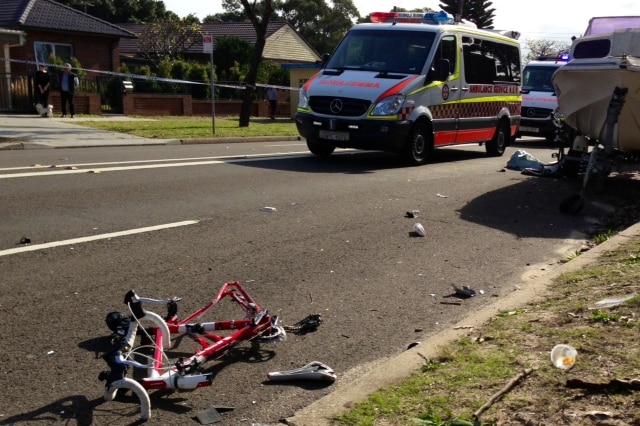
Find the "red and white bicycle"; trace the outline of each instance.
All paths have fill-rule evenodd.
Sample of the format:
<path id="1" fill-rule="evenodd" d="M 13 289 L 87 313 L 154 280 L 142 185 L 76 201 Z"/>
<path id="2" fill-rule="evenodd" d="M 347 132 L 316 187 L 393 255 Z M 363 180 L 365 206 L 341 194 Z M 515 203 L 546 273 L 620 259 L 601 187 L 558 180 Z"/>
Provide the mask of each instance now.
<path id="1" fill-rule="evenodd" d="M 106 321 L 113 334 L 114 347 L 103 356 L 111 370 L 100 373 L 99 380 L 106 382 L 104 397 L 107 401 L 113 400 L 119 389 L 131 389 L 140 400 L 142 418 L 146 420 L 151 416 L 148 389 L 171 389 L 190 390 L 212 385 L 212 375 L 201 373 L 201 366 L 209 360 L 221 356 L 223 352 L 240 343 L 257 339 L 266 342 L 283 341 L 286 337 L 285 329 L 278 324 L 278 316 L 272 316 L 252 299 L 238 282 L 228 282 L 223 285 L 216 298 L 181 321 L 177 315 L 177 303 L 182 299 L 155 299 L 140 297 L 133 291 L 127 292 L 124 302 L 128 306 L 130 314 L 114 312 L 107 315 Z M 244 312 L 244 317 L 240 319 L 210 322 L 195 322 L 224 298 L 231 298 Z M 201 347 L 191 356 L 171 363 L 165 352 L 171 347 L 171 335 L 191 335 Z M 142 303 L 165 304 L 168 312 L 166 318 L 143 308 Z M 138 380 L 126 376 L 130 367 L 146 371 L 146 376 Z M 143 320 L 150 320 L 154 325 L 148 329 L 141 326 Z M 142 344 L 134 346 L 138 335 L 142 335 Z M 228 332 L 224 336 L 218 332 Z"/>

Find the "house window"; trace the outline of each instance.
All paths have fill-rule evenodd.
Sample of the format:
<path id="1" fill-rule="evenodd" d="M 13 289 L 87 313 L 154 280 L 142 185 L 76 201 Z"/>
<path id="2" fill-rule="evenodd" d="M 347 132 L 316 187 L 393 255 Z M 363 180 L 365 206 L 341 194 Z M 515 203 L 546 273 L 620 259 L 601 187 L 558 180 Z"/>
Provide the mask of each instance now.
<path id="1" fill-rule="evenodd" d="M 34 45 L 36 61 L 38 63 L 51 63 L 51 56 L 55 56 L 66 62 L 70 62 L 72 55 L 72 46 L 69 44 L 65 44 L 42 42 L 35 42 Z"/>

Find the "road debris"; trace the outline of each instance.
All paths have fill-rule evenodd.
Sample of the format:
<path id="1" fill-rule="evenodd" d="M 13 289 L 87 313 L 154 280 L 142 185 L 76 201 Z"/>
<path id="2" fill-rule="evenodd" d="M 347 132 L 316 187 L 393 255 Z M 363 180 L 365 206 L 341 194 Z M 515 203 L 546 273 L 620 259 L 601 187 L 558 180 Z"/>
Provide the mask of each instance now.
<path id="1" fill-rule="evenodd" d="M 635 293 L 629 295 L 618 297 L 614 297 L 606 298 L 597 302 L 588 309 L 600 309 L 613 307 L 618 306 L 631 299 L 637 295 Z"/>
<path id="2" fill-rule="evenodd" d="M 414 226 L 414 231 L 418 236 L 422 237 L 426 236 L 426 232 L 422 224 L 418 223 L 415 223 Z"/>
<path id="3" fill-rule="evenodd" d="M 337 376 L 331 368 L 324 364 L 318 361 L 314 361 L 300 368 L 286 371 L 274 372 L 268 373 L 268 378 L 273 381 L 296 380 L 314 380 L 334 382 Z"/>
<path id="4" fill-rule="evenodd" d="M 575 363 L 577 355 L 577 350 L 571 346 L 564 344 L 559 344 L 554 347 L 550 353 L 550 357 L 552 364 L 556 367 L 560 369 L 567 370 L 573 367 Z"/>
<path id="5" fill-rule="evenodd" d="M 456 294 L 457 295 L 464 298 L 468 298 L 473 297 L 476 295 L 476 291 L 471 288 L 467 286 L 462 286 L 462 288 L 456 286 L 456 285 L 452 284 L 452 286 Z"/>

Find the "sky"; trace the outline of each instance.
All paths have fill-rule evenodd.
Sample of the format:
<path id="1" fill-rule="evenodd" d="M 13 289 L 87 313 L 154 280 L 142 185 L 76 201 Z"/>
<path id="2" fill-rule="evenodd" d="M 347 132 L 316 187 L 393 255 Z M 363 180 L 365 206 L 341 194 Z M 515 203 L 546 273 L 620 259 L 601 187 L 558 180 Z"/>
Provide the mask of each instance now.
<path id="1" fill-rule="evenodd" d="M 521 39 L 542 39 L 564 41 L 570 43 L 571 36 L 579 36 L 586 30 L 590 17 L 602 16 L 640 15 L 640 9 L 636 5 L 637 0 L 610 0 L 603 2 L 572 0 L 538 0 L 532 1 L 492 0 L 492 8 L 497 9 L 494 13 L 494 25 L 495 29 L 513 30 L 518 31 L 522 34 Z M 377 11 L 390 11 L 394 5 L 408 10 L 416 8 L 428 7 L 435 10 L 439 10 L 440 1 L 436 0 L 352 0 L 362 17 Z M 179 16 L 184 17 L 192 13 L 202 20 L 205 16 L 223 12 L 221 1 L 185 0 L 162 0 L 166 8 Z"/>

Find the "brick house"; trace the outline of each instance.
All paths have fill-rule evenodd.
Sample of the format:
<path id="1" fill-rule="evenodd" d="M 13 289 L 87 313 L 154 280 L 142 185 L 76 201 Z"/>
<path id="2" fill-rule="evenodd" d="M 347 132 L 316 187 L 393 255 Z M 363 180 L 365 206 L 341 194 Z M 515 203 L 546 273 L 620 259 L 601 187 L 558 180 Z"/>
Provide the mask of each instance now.
<path id="1" fill-rule="evenodd" d="M 6 31 L 18 31 L 24 34 L 23 44 L 12 44 L 2 52 L 5 65 L 1 75 L 11 79 L 9 103 L 0 103 L 0 111 L 21 111 L 30 110 L 32 97 L 29 87 L 30 78 L 37 69 L 37 62 L 49 63 L 48 55 L 52 54 L 66 61 L 70 61 L 71 57 L 77 58 L 84 69 L 100 71 L 117 71 L 120 65 L 119 44 L 120 39 L 136 38 L 134 34 L 120 27 L 51 0 L 0 0 L 0 28 Z M 80 110 L 86 109 L 85 100 L 78 99 Z M 100 102 L 98 93 L 98 111 L 91 111 L 99 114 Z M 95 77 L 88 71 L 87 78 Z"/>
<path id="2" fill-rule="evenodd" d="M 121 77 L 109 76 L 107 72 L 118 72 L 121 61 L 134 60 L 139 56 L 136 33 L 143 27 L 139 24 L 112 24 L 52 0 L 0 0 L 0 44 L 3 48 L 0 59 L 4 64 L 4 69 L 0 69 L 0 112 L 33 112 L 34 91 L 33 78 L 38 63 L 50 63 L 47 59 L 50 53 L 69 63 L 72 57 L 77 59 L 86 73 L 76 97 L 76 109 L 78 113 L 97 114 L 104 112 L 132 114 L 145 113 L 160 113 L 178 115 L 207 114 L 212 110 L 208 105 L 198 105 L 183 97 L 164 97 L 160 103 L 157 98 L 144 99 L 143 94 L 123 94 L 121 88 Z M 263 57 L 282 66 L 295 64 L 293 74 L 303 72 L 303 77 L 292 75 L 292 81 L 301 82 L 316 71 L 303 66 L 314 66 L 320 59 L 317 53 L 285 21 L 274 21 L 269 24 Z M 246 23 L 226 23 L 202 24 L 202 34 L 213 36 L 215 47 L 215 39 L 222 36 L 234 36 L 253 44 L 257 38 L 252 24 Z M 202 43 L 196 43 L 184 56 L 209 63 L 209 54 L 204 53 Z M 297 105 L 297 91 L 281 91 L 282 104 Z M 56 107 L 59 103 L 58 90 L 53 84 L 49 102 Z M 165 106 L 163 111 L 152 111 L 144 105 Z M 117 78 L 117 85 L 112 85 Z"/>

